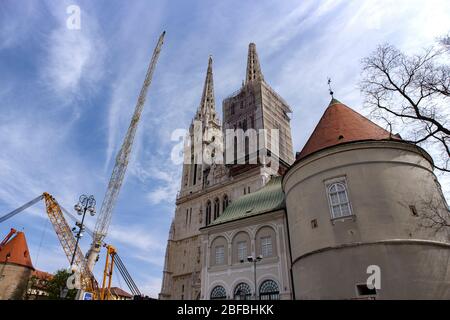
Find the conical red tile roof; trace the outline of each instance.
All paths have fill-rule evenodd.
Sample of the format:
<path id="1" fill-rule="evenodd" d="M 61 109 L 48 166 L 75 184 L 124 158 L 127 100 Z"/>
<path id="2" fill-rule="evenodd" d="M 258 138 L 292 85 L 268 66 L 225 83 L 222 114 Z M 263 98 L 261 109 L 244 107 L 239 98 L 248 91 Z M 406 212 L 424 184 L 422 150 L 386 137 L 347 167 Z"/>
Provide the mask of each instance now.
<path id="1" fill-rule="evenodd" d="M 332 99 L 319 122 L 297 158 L 300 159 L 308 155 L 325 148 L 340 144 L 354 141 L 373 140 L 380 140 L 393 139 L 400 140 L 399 136 L 394 136 L 384 129 L 342 103 L 336 99 Z"/>
<path id="2" fill-rule="evenodd" d="M 17 232 L 16 236 L 7 242 L 0 250 L 0 263 L 10 263 L 19 265 L 34 269 L 29 252 L 25 236 L 23 232 Z"/>

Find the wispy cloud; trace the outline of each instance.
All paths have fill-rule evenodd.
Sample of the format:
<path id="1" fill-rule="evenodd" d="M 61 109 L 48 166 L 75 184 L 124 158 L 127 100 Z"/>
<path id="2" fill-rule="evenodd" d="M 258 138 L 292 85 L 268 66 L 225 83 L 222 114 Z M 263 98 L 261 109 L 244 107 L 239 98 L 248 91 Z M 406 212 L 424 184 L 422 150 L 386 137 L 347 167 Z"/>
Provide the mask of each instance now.
<path id="1" fill-rule="evenodd" d="M 153 234 L 147 230 L 149 229 L 139 225 L 112 225 L 109 229 L 108 240 L 116 243 L 120 243 L 133 248 L 138 249 L 142 252 L 158 251 L 162 251 L 165 247 L 165 239 L 161 239 L 154 234 Z"/>
<path id="2" fill-rule="evenodd" d="M 6 1 L 2 1 L 2 5 L 0 9 L 0 51 L 6 49 L 11 49 L 21 44 L 21 42 L 28 38 L 33 31 L 34 24 L 40 17 L 40 4 L 35 1 L 27 1 L 22 3 L 21 6 L 15 6 L 13 1 L 4 0 Z"/>
<path id="3" fill-rule="evenodd" d="M 87 98 L 80 95 L 81 85 L 85 90 L 82 92 L 85 94 L 95 90 L 96 83 L 101 79 L 104 72 L 104 46 L 103 41 L 98 31 L 97 23 L 94 17 L 89 12 L 87 5 L 81 6 L 80 15 L 82 23 L 80 29 L 68 29 L 66 23 L 69 16 L 66 10 L 70 3 L 68 2 L 63 2 L 56 4 L 53 1 L 49 6 L 50 10 L 56 22 L 56 28 L 52 31 L 45 41 L 44 46 L 47 50 L 47 55 L 42 62 L 42 81 L 49 89 L 69 100 L 73 96 L 80 98 Z"/>
<path id="4" fill-rule="evenodd" d="M 256 42 L 265 78 L 293 107 L 292 132 L 295 151 L 301 149 L 329 101 L 326 79 L 332 77 L 336 97 L 361 112 L 362 100 L 357 87 L 361 58 L 369 54 L 380 42 L 389 42 L 410 52 L 432 43 L 434 38 L 450 30 L 450 2 L 443 0 L 424 1 L 415 0 L 383 1 L 258 1 L 258 5 L 241 1 L 188 3 L 184 2 L 135 1 L 126 5 L 119 1 L 110 1 L 106 7 L 97 2 L 78 0 L 81 10 L 82 30 L 66 30 L 67 7 L 74 1 L 24 1 L 19 6 L 15 1 L 3 0 L 0 9 L 0 62 L 0 140 L 0 211 L 6 213 L 45 191 L 53 193 L 59 202 L 69 209 L 81 193 L 94 193 L 100 206 L 115 156 L 127 129 L 156 39 L 163 29 L 168 30 L 133 148 L 132 156 L 107 240 L 121 249 L 120 254 L 142 291 L 155 295 L 159 290 L 165 246 L 176 193 L 180 185 L 181 167 L 170 162 L 170 151 L 176 142 L 169 141 L 172 131 L 178 128 L 187 128 L 199 102 L 209 53 L 213 55 L 216 102 L 220 115 L 222 99 L 239 87 L 244 76 L 248 42 Z M 30 250 L 37 251 L 41 232 L 36 223 L 45 221 L 35 216 L 46 217 L 41 203 L 29 211 L 29 216 L 18 216 L 10 221 L 11 226 L 26 227 Z M 65 264 L 56 236 L 52 235 L 41 249 L 39 261 L 49 261 L 41 267 L 53 272 L 53 267 Z M 448 181 L 443 184 L 445 190 L 450 190 Z M 83 239 L 83 246 L 89 245 L 89 239 Z M 91 227 L 96 220 L 90 218 L 88 223 Z"/>

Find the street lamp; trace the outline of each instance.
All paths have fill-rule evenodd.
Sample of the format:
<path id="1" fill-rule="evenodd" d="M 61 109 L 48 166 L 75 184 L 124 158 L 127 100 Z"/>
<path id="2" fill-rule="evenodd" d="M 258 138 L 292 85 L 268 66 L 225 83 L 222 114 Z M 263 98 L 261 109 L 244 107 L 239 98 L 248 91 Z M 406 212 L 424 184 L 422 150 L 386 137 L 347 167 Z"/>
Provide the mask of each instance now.
<path id="1" fill-rule="evenodd" d="M 83 235 L 83 231 L 85 230 L 84 221 L 86 213 L 89 212 L 91 216 L 95 216 L 95 206 L 96 202 L 93 195 L 88 196 L 84 195 L 81 195 L 77 204 L 75 204 L 74 208 L 78 215 L 82 215 L 81 223 L 76 221 L 76 227 L 72 228 L 73 233 L 74 231 L 75 233 L 78 226 L 78 231 L 75 236 L 77 240 L 76 239 L 76 243 L 70 265 L 72 267 L 75 257 L 78 246 L 79 240 Z"/>
<path id="2" fill-rule="evenodd" d="M 258 255 L 256 258 L 252 256 L 248 256 L 247 259 L 248 262 L 253 263 L 254 268 L 254 300 L 257 300 L 257 287 L 256 270 L 256 263 L 262 260 L 263 258 L 263 256 L 262 255 Z M 242 258 L 241 263 L 245 262 L 244 261 Z"/>

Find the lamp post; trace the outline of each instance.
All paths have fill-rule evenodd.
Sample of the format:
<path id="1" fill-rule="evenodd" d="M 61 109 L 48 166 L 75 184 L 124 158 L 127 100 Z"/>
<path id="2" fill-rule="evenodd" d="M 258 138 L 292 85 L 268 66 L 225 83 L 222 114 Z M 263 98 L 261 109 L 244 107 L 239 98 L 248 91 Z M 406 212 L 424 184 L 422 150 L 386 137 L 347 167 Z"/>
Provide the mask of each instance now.
<path id="1" fill-rule="evenodd" d="M 75 204 L 74 208 L 78 215 L 82 215 L 81 223 L 76 222 L 76 226 L 78 227 L 78 231 L 75 236 L 77 240 L 76 239 L 76 243 L 70 265 L 72 267 L 74 262 L 78 245 L 80 238 L 84 235 L 81 233 L 85 230 L 84 223 L 85 216 L 88 210 L 91 216 L 95 216 L 95 206 L 96 202 L 93 195 L 88 196 L 84 195 L 81 195 L 77 204 Z M 72 228 L 73 233 L 76 231 L 76 227 Z"/>
<path id="2" fill-rule="evenodd" d="M 250 256 L 247 257 L 247 261 L 251 263 L 253 263 L 254 277 L 254 300 L 257 300 L 257 287 L 256 270 L 256 264 L 264 258 L 262 257 L 264 256 L 260 255 L 256 257 Z M 241 260 L 241 263 L 245 261 L 243 260 Z"/>

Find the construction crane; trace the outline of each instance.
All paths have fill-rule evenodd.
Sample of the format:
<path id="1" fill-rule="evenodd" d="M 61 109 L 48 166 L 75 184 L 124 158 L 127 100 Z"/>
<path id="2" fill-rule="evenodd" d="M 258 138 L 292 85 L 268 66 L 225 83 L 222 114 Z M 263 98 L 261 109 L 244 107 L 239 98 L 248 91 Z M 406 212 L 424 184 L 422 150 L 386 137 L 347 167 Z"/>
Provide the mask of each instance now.
<path id="1" fill-rule="evenodd" d="M 94 293 L 98 292 L 98 284 L 93 274 L 87 267 L 86 260 L 73 235 L 70 227 L 66 220 L 58 203 L 51 195 L 46 192 L 20 207 L 5 215 L 0 218 L 0 223 L 4 222 L 42 200 L 45 200 L 46 211 L 57 235 L 59 241 L 64 251 L 66 256 L 70 262 L 75 251 L 75 256 L 73 266 L 76 268 L 80 275 L 80 284 L 83 290 Z M 13 228 L 10 233 L 4 241 L 6 243 L 13 234 Z"/>
<path id="2" fill-rule="evenodd" d="M 94 299 L 107 300 L 110 298 L 110 290 L 114 266 L 118 270 L 130 290 L 135 297 L 141 297 L 142 295 L 113 246 L 103 243 L 107 250 L 107 255 L 103 279 L 102 288 L 99 288 L 96 280 L 92 273 L 87 269 L 86 260 L 82 253 L 80 248 L 76 245 L 76 241 L 64 217 L 63 212 L 77 223 L 81 223 L 76 217 L 63 207 L 49 194 L 45 192 L 43 194 L 30 201 L 0 218 L 0 223 L 5 221 L 24 211 L 38 202 L 44 199 L 45 201 L 47 215 L 48 215 L 69 262 L 71 261 L 72 255 L 76 246 L 76 253 L 74 262 L 81 275 L 81 286 L 83 291 L 94 293 Z M 11 239 L 17 231 L 12 228 L 8 234 L 0 244 L 0 251 L 5 244 Z M 94 233 L 87 226 L 84 231 L 93 237 Z M 106 287 L 106 279 L 109 280 Z"/>
<path id="3" fill-rule="evenodd" d="M 75 258 L 73 263 L 81 274 L 81 280 L 82 290 L 91 292 L 95 295 L 98 290 L 98 285 L 93 275 L 93 269 L 99 255 L 104 238 L 107 234 L 115 204 L 124 178 L 137 128 L 145 102 L 147 94 L 162 46 L 165 34 L 165 30 L 160 36 L 152 56 L 143 85 L 141 89 L 131 122 L 120 150 L 116 157 L 115 164 L 95 227 L 93 235 L 93 241 L 86 257 L 82 254 L 81 249 L 77 246 L 76 241 L 62 213 L 61 208 L 53 197 L 46 192 L 36 198 L 0 218 L 0 223 L 8 219 L 43 199 L 45 199 L 47 213 L 52 223 L 61 244 L 70 262 L 71 256 L 75 251 Z M 130 282 L 132 290 L 136 289 L 134 282 Z M 118 262 L 117 266 L 122 265 L 120 258 L 116 257 Z M 129 275 L 124 266 L 125 276 Z"/>
<path id="4" fill-rule="evenodd" d="M 125 281 L 129 289 L 134 297 L 139 299 L 142 295 L 135 283 L 131 277 L 122 261 L 117 252 L 116 248 L 111 245 L 104 244 L 103 246 L 107 248 L 107 253 L 105 261 L 105 265 L 103 275 L 102 287 L 100 293 L 99 300 L 110 300 L 111 296 L 111 292 L 110 292 L 114 267 L 118 270 L 120 274 Z"/>
<path id="5" fill-rule="evenodd" d="M 137 128 L 145 102 L 148 90 L 151 84 L 152 78 L 163 42 L 165 33 L 165 30 L 160 36 L 157 44 L 155 48 L 149 65 L 147 71 L 146 76 L 137 101 L 132 119 L 121 148 L 116 157 L 115 165 L 103 200 L 99 215 L 97 219 L 94 231 L 94 239 L 87 255 L 88 269 L 92 272 L 95 264 L 98 259 L 99 254 L 103 241 L 107 234 L 111 220 L 113 211 L 123 182 L 129 159 L 135 135 Z"/>

